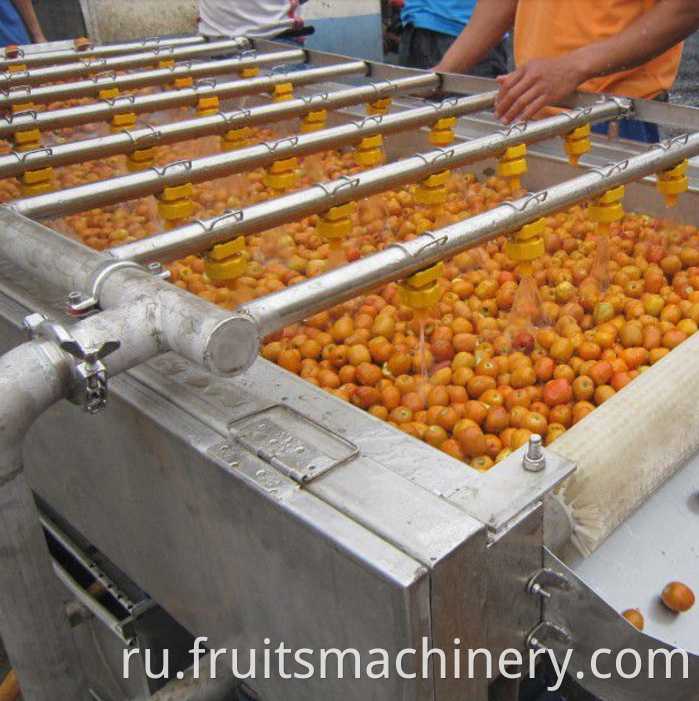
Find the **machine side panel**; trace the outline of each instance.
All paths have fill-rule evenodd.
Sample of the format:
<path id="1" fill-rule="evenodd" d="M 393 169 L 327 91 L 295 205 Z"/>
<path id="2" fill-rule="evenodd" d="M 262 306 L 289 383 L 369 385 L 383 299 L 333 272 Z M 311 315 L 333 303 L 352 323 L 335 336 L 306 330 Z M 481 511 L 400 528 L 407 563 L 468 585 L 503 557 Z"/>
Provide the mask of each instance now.
<path id="1" fill-rule="evenodd" d="M 90 418 L 65 402 L 53 408 L 34 426 L 27 443 L 27 462 L 34 487 L 43 498 L 194 634 L 207 636 L 211 645 L 241 650 L 241 671 L 247 670 L 246 651 L 256 650 L 259 678 L 265 637 L 275 649 L 282 642 L 293 649 L 356 648 L 367 659 L 370 648 L 382 647 L 392 656 L 430 633 L 429 574 L 423 566 L 278 474 L 273 482 L 257 477 L 268 465 L 240 448 L 226 465 L 221 437 L 126 377 L 114 382 L 110 409 Z M 399 679 L 336 681 L 331 660 L 327 680 L 283 681 L 275 668 L 270 679 L 258 679 L 250 684 L 266 698 L 304 701 L 314 697 L 353 701 L 367 698 L 410 701 L 432 697 L 417 694 L 416 682 Z"/>

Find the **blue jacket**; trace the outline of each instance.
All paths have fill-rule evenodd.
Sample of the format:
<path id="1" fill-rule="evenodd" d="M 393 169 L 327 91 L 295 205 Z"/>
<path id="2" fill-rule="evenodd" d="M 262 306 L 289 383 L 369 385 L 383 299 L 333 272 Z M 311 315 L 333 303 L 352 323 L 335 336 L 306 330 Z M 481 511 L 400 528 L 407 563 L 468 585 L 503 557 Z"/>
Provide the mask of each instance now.
<path id="1" fill-rule="evenodd" d="M 0 0 L 0 50 L 9 44 L 20 45 L 25 45 L 31 43 L 24 25 L 11 0 Z"/>
<path id="2" fill-rule="evenodd" d="M 470 20 L 478 0 L 405 0 L 405 4 L 401 14 L 403 25 L 411 23 L 417 28 L 435 31 L 454 36 L 458 36 Z"/>

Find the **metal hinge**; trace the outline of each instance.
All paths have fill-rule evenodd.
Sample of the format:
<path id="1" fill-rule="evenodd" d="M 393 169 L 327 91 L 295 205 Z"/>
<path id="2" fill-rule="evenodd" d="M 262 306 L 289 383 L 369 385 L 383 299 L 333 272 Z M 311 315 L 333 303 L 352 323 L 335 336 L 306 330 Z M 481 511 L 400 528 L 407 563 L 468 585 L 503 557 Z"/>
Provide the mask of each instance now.
<path id="1" fill-rule="evenodd" d="M 119 341 L 108 341 L 98 347 L 82 347 L 62 325 L 49 321 L 43 314 L 35 313 L 24 318 L 23 324 L 31 338 L 44 338 L 51 341 L 75 359 L 73 370 L 73 385 L 68 399 L 88 413 L 95 414 L 106 407 L 108 395 L 107 370 L 101 361 L 109 355 L 119 349 L 121 345 Z"/>

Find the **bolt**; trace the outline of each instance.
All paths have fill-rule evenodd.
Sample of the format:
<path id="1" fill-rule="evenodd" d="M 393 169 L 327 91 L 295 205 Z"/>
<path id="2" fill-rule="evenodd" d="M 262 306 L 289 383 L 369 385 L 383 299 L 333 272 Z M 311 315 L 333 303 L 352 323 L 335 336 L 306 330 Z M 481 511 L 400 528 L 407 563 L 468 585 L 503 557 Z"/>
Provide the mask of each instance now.
<path id="1" fill-rule="evenodd" d="M 551 598 L 551 594 L 543 588 L 541 584 L 537 582 L 535 582 L 529 586 L 529 592 L 534 595 L 540 596 L 547 599 Z"/>
<path id="2" fill-rule="evenodd" d="M 530 636 L 527 641 L 527 646 L 532 650 L 547 650 L 546 646 L 542 644 L 538 638 L 534 636 Z"/>
<path id="3" fill-rule="evenodd" d="M 542 440 L 541 436 L 537 434 L 533 434 L 530 438 L 527 451 L 522 461 L 522 465 L 525 470 L 532 472 L 538 472 L 543 470 L 547 464 L 542 449 Z"/>
<path id="4" fill-rule="evenodd" d="M 155 277 L 159 277 L 164 280 L 170 279 L 170 271 L 166 270 L 161 263 L 157 262 L 152 262 L 147 265 L 147 269 L 149 273 Z"/>
<path id="5" fill-rule="evenodd" d="M 89 305 L 86 305 L 86 297 L 80 291 L 72 291 L 67 295 L 69 313 L 76 316 L 83 316 L 89 309 Z"/>

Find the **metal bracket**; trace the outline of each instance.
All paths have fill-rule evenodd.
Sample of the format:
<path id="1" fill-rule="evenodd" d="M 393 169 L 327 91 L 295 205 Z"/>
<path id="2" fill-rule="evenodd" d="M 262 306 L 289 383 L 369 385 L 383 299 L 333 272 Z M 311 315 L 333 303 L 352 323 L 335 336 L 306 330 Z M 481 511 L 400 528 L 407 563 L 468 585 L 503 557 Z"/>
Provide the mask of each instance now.
<path id="1" fill-rule="evenodd" d="M 132 261 L 111 261 L 106 263 L 96 272 L 89 285 L 89 290 L 87 294 L 78 291 L 72 292 L 68 295 L 69 305 L 69 309 L 72 314 L 80 316 L 98 307 L 101 291 L 109 275 L 116 270 L 122 268 L 131 267 L 141 269 L 143 267 Z"/>
<path id="2" fill-rule="evenodd" d="M 76 361 L 73 368 L 73 385 L 68 399 L 88 413 L 95 414 L 106 407 L 108 394 L 107 379 L 107 372 L 102 360 L 121 347 L 120 341 L 108 341 L 98 347 L 83 347 L 62 325 L 49 321 L 43 314 L 35 313 L 26 317 L 22 323 L 32 338 L 44 338 L 51 341 Z"/>
<path id="3" fill-rule="evenodd" d="M 538 650 L 545 650 L 549 647 L 546 643 L 553 642 L 558 643 L 566 646 L 570 646 L 572 639 L 570 633 L 565 629 L 544 620 L 534 628 L 527 637 L 526 643 L 529 649 Z"/>
<path id="4" fill-rule="evenodd" d="M 147 272 L 161 279 L 166 280 L 170 278 L 170 272 L 157 262 L 149 263 L 146 268 L 136 262 L 127 260 L 117 260 L 107 262 L 98 269 L 89 284 L 89 289 L 87 293 L 75 291 L 68 294 L 69 310 L 73 315 L 82 316 L 99 308 L 100 298 L 103 287 L 108 277 L 117 270 L 127 268 L 133 268 Z"/>
<path id="5" fill-rule="evenodd" d="M 527 585 L 527 593 L 547 599 L 551 597 L 550 589 L 557 589 L 567 591 L 571 590 L 571 583 L 564 576 L 549 569 L 543 568 L 533 576 Z"/>
<path id="6" fill-rule="evenodd" d="M 318 102 L 318 106 L 323 106 L 329 97 L 329 92 L 323 92 L 321 93 L 315 93 L 309 96 L 300 96 L 299 99 L 303 101 L 306 105 L 310 107 L 314 107 Z"/>
<path id="7" fill-rule="evenodd" d="M 244 221 L 244 210 L 227 210 L 227 211 L 215 218 L 214 219 L 206 220 L 197 219 L 192 221 L 192 224 L 197 224 L 201 226 L 207 234 L 215 229 L 219 224 L 224 222 L 227 220 L 232 219 L 237 223 Z"/>

